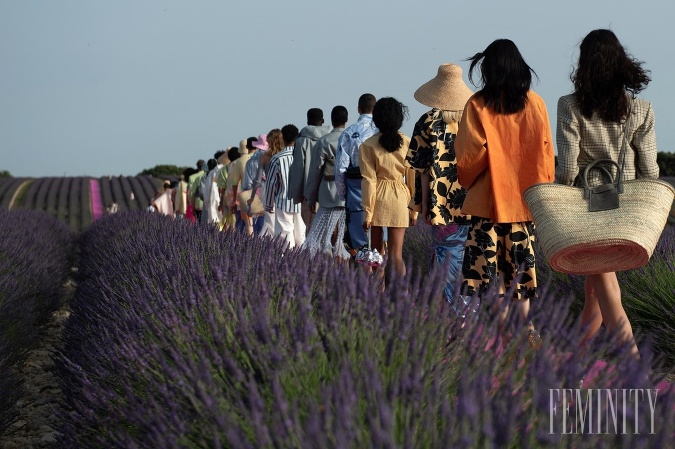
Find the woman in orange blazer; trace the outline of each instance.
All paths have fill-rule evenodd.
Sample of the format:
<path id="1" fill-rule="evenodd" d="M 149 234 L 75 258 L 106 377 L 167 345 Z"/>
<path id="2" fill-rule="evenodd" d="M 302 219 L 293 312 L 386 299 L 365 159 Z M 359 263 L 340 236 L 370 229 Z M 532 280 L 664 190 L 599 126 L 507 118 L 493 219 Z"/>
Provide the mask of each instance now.
<path id="1" fill-rule="evenodd" d="M 536 348 L 540 346 L 541 339 L 529 319 L 530 299 L 536 298 L 536 269 L 534 247 L 534 227 L 531 214 L 522 196 L 523 191 L 536 183 L 553 182 L 555 169 L 553 141 L 547 109 L 543 99 L 530 89 L 533 71 L 524 60 L 515 44 L 505 38 L 493 42 L 482 52 L 471 57 L 469 76 L 471 82 L 474 69 L 479 65 L 482 87 L 470 99 L 465 107 L 455 143 L 459 183 L 468 190 L 461 212 L 473 216 L 467 240 L 463 265 L 463 290 L 466 295 L 484 297 L 490 292 L 498 296 L 493 310 L 500 312 L 500 336 L 507 341 L 511 337 L 503 328 L 510 304 L 502 305 L 504 299 L 516 301 L 521 323 L 527 326 L 529 343 Z"/>

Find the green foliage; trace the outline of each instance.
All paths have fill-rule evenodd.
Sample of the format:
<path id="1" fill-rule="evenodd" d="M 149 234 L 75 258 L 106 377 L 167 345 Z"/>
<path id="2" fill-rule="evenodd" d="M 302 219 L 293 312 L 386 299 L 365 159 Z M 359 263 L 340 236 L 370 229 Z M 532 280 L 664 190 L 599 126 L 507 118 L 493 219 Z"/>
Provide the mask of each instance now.
<path id="1" fill-rule="evenodd" d="M 666 177 L 671 177 L 675 176 L 675 153 L 671 152 L 657 152 L 657 161 L 659 168 L 661 177 L 668 176 Z"/>
<path id="2" fill-rule="evenodd" d="M 9 178 L 13 177 L 9 171 L 7 170 L 0 170 L 0 178 Z"/>
<path id="3" fill-rule="evenodd" d="M 181 167 L 174 165 L 164 164 L 160 164 L 148 169 L 144 169 L 143 171 L 139 173 L 139 176 L 144 175 L 150 175 L 154 177 L 171 176 L 178 176 L 182 174 L 185 169 L 190 167 Z"/>

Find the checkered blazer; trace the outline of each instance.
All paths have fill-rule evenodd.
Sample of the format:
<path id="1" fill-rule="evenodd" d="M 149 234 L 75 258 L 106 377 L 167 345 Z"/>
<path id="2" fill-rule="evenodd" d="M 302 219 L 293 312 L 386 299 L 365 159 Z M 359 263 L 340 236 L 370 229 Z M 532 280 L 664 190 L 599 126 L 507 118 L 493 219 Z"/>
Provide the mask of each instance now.
<path id="1" fill-rule="evenodd" d="M 574 95 L 572 94 L 560 98 L 558 102 L 556 138 L 558 154 L 558 165 L 556 169 L 556 180 L 560 184 L 574 185 L 578 175 L 583 175 L 583 170 L 588 164 L 597 159 L 611 159 L 619 163 L 619 154 L 624 138 L 624 124 L 607 122 L 595 116 L 589 119 L 584 117 Z M 632 102 L 627 134 L 630 145 L 626 147 L 625 165 L 622 178 L 626 180 L 647 177 L 658 178 L 659 170 L 656 160 L 657 152 L 654 125 L 654 115 L 651 103 L 635 97 Z M 601 174 L 594 170 L 589 176 L 591 185 L 602 184 Z M 612 176 L 616 176 L 616 167 L 611 167 Z"/>

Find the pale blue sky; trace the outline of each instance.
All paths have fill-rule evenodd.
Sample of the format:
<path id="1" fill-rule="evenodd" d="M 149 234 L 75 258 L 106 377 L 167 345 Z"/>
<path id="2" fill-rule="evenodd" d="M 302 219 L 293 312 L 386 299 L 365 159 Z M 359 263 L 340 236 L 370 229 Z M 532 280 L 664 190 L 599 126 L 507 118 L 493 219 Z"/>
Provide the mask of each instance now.
<path id="1" fill-rule="evenodd" d="M 439 63 L 460 63 L 468 83 L 466 59 L 498 38 L 511 38 L 540 78 L 533 87 L 546 101 L 554 131 L 557 98 L 572 91 L 569 75 L 576 60 L 579 41 L 594 28 L 611 28 L 629 51 L 651 70 L 653 81 L 641 96 L 655 104 L 657 144 L 661 151 L 675 150 L 675 110 L 673 105 L 675 72 L 675 29 L 672 25 L 672 1 L 478 1 L 346 0 L 339 2 L 289 0 L 283 1 L 146 0 L 72 1 L 0 0 L 0 170 L 7 169 L 15 176 L 133 175 L 157 164 L 193 165 L 198 158 L 209 159 L 216 150 L 237 144 L 239 140 L 291 123 L 303 127 L 308 107 L 321 107 L 327 119 L 333 106 L 341 104 L 349 109 L 351 123 L 357 118 L 356 101 L 363 92 L 396 97 L 410 108 L 410 117 L 402 129 L 410 136 L 414 122 L 427 108 L 414 101 L 413 91 L 436 74 Z"/>

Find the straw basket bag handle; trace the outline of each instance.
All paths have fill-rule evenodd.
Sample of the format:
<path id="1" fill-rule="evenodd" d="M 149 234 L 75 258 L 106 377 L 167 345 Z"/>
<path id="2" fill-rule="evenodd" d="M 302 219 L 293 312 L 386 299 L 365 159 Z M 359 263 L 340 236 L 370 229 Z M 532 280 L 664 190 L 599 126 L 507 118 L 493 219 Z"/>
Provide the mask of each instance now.
<path id="1" fill-rule="evenodd" d="M 584 188 L 584 197 L 588 202 L 588 208 L 589 212 L 595 212 L 619 208 L 619 194 L 623 193 L 622 168 L 614 161 L 610 159 L 600 159 L 592 162 L 585 167 L 582 179 Z M 609 183 L 594 187 L 589 187 L 588 177 L 591 169 L 598 169 L 609 179 Z M 617 167 L 617 173 L 616 177 L 612 177 L 611 173 L 605 168 L 598 165 L 603 163 L 613 165 Z"/>
<path id="2" fill-rule="evenodd" d="M 629 101 L 628 112 L 622 135 L 622 139 L 618 163 L 611 159 L 601 159 L 595 160 L 588 164 L 584 169 L 582 179 L 584 191 L 584 199 L 588 201 L 588 212 L 596 212 L 616 209 L 620 207 L 619 198 L 619 194 L 623 193 L 623 172 L 625 165 L 626 148 L 628 144 L 628 137 L 629 121 L 631 117 L 632 101 Z M 609 179 L 609 183 L 593 187 L 589 187 L 589 174 L 592 169 L 598 169 Z M 617 170 L 616 177 L 612 177 L 611 173 L 604 167 L 599 164 L 607 164 L 615 166 Z"/>

